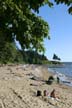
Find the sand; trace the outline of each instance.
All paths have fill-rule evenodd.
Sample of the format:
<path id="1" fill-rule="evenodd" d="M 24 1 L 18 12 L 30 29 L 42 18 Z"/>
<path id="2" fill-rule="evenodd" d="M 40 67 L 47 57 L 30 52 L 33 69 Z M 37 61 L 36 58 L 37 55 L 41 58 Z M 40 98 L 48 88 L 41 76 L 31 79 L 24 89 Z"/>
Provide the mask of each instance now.
<path id="1" fill-rule="evenodd" d="M 58 84 L 55 82 L 54 81 L 52 85 L 49 85 L 44 82 L 46 81 L 44 80 L 48 80 L 48 77 L 54 74 L 51 74 L 53 73 L 48 72 L 47 67 L 42 65 L 31 65 L 27 64 L 25 65 L 8 65 L 0 66 L 0 108 L 72 108 L 72 87 L 69 87 L 62 84 Z M 53 89 L 56 89 L 56 93 L 57 93 L 60 99 L 58 100 L 50 98 L 47 96 L 43 96 L 43 92 L 45 89 L 47 90 L 49 94 L 50 94 Z M 42 92 L 42 96 L 38 97 L 36 96 L 37 92 L 37 90 L 40 90 Z"/>

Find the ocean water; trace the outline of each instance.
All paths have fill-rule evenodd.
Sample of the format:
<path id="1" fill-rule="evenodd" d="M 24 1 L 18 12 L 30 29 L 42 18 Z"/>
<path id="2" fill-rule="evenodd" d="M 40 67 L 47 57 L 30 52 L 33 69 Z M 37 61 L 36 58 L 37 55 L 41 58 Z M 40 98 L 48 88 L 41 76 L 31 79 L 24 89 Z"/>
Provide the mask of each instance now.
<path id="1" fill-rule="evenodd" d="M 72 86 L 72 62 L 63 62 L 63 65 L 52 65 L 48 66 L 48 70 L 51 72 L 55 73 L 55 77 L 59 77 L 59 78 L 62 84 L 63 83 L 67 85 Z"/>

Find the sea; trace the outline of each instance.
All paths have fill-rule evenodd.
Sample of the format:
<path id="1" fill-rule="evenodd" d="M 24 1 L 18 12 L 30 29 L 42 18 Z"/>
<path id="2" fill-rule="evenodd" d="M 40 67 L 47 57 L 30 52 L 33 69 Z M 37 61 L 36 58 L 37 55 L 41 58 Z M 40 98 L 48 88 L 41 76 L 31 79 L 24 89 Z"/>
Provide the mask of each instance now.
<path id="1" fill-rule="evenodd" d="M 59 77 L 60 81 L 60 83 L 64 83 L 65 85 L 72 86 L 72 62 L 62 62 L 62 64 L 56 65 L 49 65 L 48 68 L 49 71 L 55 74 L 54 78 L 55 76 L 55 78 Z"/>

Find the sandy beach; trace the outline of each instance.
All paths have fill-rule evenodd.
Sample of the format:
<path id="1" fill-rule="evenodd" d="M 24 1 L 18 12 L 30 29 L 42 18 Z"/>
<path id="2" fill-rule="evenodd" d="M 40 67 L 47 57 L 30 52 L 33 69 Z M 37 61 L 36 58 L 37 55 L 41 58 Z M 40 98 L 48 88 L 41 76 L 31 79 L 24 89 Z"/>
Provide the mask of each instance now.
<path id="1" fill-rule="evenodd" d="M 42 65 L 32 65 L 26 64 L 28 65 L 8 65 L 0 66 L 0 108 L 72 108 L 72 87 L 67 86 L 62 84 L 57 84 L 57 82 L 54 82 L 50 85 L 46 84 L 45 81 L 46 80 L 48 80 L 49 76 L 53 75 L 52 73 L 48 72 L 48 71 L 47 67 L 46 67 Z M 58 100 L 50 98 L 47 96 L 43 96 L 43 91 L 46 90 L 47 90 L 49 94 L 50 94 L 53 89 L 56 89 L 57 95 L 58 93 L 59 98 Z M 42 92 L 42 96 L 37 97 L 36 94 L 37 94 L 37 90 L 40 90 Z"/>

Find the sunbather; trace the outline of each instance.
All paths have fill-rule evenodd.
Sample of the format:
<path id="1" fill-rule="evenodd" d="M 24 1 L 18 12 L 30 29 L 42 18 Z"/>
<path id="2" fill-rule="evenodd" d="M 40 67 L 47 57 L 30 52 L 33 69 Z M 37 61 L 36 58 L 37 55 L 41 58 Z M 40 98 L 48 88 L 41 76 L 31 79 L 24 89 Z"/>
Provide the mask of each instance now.
<path id="1" fill-rule="evenodd" d="M 56 98 L 55 93 L 55 89 L 53 89 L 52 93 L 51 91 L 50 97 Z"/>
<path id="2" fill-rule="evenodd" d="M 48 94 L 49 94 L 47 90 L 43 90 L 45 91 L 43 92 L 44 96 L 48 96 Z"/>
<path id="3" fill-rule="evenodd" d="M 55 98 L 57 100 L 59 100 L 60 99 L 58 95 L 56 94 L 56 90 L 54 88 L 53 90 L 50 94 L 50 97 Z"/>
<path id="4" fill-rule="evenodd" d="M 41 96 L 42 95 L 40 90 L 37 90 L 37 96 Z"/>

